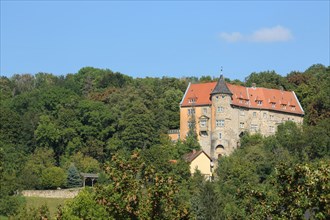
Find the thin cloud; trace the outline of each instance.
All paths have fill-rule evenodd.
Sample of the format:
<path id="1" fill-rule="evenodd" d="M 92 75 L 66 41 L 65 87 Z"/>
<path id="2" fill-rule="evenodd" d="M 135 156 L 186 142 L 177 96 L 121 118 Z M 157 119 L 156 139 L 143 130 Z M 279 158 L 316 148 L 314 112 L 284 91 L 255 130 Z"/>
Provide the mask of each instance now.
<path id="1" fill-rule="evenodd" d="M 233 42 L 242 41 L 244 38 L 242 34 L 238 32 L 234 32 L 232 33 L 221 33 L 220 36 L 222 38 L 226 41 L 229 42 Z"/>
<path id="2" fill-rule="evenodd" d="M 224 40 L 231 43 L 236 42 L 244 41 L 249 42 L 285 42 L 293 39 L 293 36 L 290 30 L 286 28 L 279 25 L 274 27 L 268 28 L 263 28 L 259 30 L 253 32 L 252 34 L 248 35 L 244 35 L 239 32 L 228 33 L 224 32 L 220 33 L 220 37 Z"/>

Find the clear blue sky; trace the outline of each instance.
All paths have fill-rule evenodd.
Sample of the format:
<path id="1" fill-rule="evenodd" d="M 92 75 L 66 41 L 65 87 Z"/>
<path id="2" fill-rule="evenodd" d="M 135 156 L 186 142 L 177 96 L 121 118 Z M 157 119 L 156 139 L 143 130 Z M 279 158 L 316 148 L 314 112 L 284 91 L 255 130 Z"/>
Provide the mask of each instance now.
<path id="1" fill-rule="evenodd" d="M 242 79 L 253 72 L 274 70 L 283 76 L 294 70 L 303 71 L 313 64 L 320 63 L 329 67 L 329 38 L 329 7 L 329 1 L 233 1 L 179 1 L 154 1 L 96 1 L 1 1 L 1 75 L 11 76 L 16 73 L 32 73 L 45 72 L 61 75 L 75 73 L 81 68 L 87 66 L 111 69 L 134 77 L 191 76 L 200 76 L 205 75 L 218 76 L 222 65 L 224 75 L 231 79 Z"/>

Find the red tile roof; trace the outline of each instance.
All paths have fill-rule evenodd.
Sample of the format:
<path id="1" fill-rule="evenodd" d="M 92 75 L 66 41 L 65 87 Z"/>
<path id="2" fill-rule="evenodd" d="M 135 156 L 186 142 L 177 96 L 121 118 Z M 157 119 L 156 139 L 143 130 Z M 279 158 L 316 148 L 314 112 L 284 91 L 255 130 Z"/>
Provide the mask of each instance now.
<path id="1" fill-rule="evenodd" d="M 232 105 L 242 107 L 249 108 L 264 109 L 303 115 L 304 112 L 294 92 L 292 91 L 284 91 L 275 89 L 271 89 L 254 87 L 247 87 L 226 83 L 227 86 L 232 93 Z M 211 105 L 210 95 L 218 82 L 212 82 L 210 83 L 190 84 L 188 87 L 181 103 L 181 107 L 189 107 L 196 106 Z"/>

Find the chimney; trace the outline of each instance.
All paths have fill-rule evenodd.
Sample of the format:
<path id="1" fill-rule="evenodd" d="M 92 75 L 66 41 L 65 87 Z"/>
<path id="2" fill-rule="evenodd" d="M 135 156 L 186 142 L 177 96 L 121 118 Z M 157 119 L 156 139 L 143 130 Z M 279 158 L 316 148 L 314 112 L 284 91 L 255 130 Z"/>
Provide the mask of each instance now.
<path id="1" fill-rule="evenodd" d="M 256 89 L 254 88 L 256 88 L 256 83 L 252 83 L 252 88 Z"/>

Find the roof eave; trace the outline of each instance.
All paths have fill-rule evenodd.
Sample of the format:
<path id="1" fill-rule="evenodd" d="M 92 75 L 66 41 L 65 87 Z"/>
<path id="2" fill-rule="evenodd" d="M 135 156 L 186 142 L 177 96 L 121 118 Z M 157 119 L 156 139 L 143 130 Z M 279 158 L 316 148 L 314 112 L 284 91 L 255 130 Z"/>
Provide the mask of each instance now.
<path id="1" fill-rule="evenodd" d="M 180 104 L 181 107 L 183 102 L 184 101 L 187 94 L 189 90 L 191 83 L 190 81 L 188 85 L 188 86 L 181 101 Z"/>

